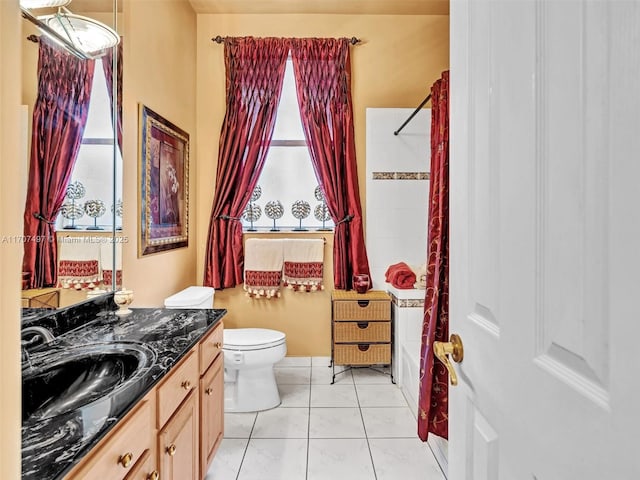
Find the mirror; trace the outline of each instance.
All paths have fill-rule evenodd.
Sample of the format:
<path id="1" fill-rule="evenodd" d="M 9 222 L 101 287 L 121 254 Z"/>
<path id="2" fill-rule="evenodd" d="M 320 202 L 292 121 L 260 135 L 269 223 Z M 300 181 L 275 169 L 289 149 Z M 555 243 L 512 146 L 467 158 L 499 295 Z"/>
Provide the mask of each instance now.
<path id="1" fill-rule="evenodd" d="M 56 263 L 44 261 L 39 257 L 54 258 L 41 248 L 34 254 L 34 245 L 27 245 L 22 280 L 22 308 L 61 308 L 81 302 L 92 296 L 118 289 L 121 284 L 122 212 L 122 187 L 121 128 L 118 116 L 121 109 L 121 45 L 109 49 L 106 55 L 93 59 L 81 59 L 49 41 L 31 21 L 23 20 L 22 25 L 22 100 L 23 106 L 24 186 L 27 209 L 23 203 L 15 207 L 25 210 L 25 228 L 24 243 L 52 241 L 53 233 L 42 235 L 28 224 L 32 215 L 35 219 L 33 223 L 46 222 L 55 228 L 57 257 Z M 53 162 L 40 177 L 52 179 L 52 171 L 67 181 L 59 180 L 62 204 L 58 214 L 47 219 L 45 207 L 41 206 L 39 198 L 56 198 L 54 186 L 45 196 L 40 182 L 29 177 L 34 129 L 38 140 L 37 149 L 41 155 L 64 156 L 64 152 L 78 151 L 73 170 L 58 167 L 62 162 Z M 117 0 L 74 0 L 66 7 L 74 14 L 96 20 L 119 33 Z M 52 142 L 43 139 L 59 132 L 51 132 L 51 125 L 61 125 L 68 118 L 83 118 L 80 128 L 75 127 L 76 148 L 66 145 L 67 141 L 56 153 L 44 152 Z M 39 75 L 60 90 L 50 98 L 54 99 L 45 109 L 38 100 Z M 56 13 L 58 9 L 43 8 L 28 10 L 38 19 Z M 40 48 L 49 48 L 51 64 L 39 66 Z M 86 95 L 68 98 L 58 92 L 65 91 L 68 82 L 70 91 L 87 91 Z M 52 232 L 50 226 L 38 226 L 48 232 Z"/>

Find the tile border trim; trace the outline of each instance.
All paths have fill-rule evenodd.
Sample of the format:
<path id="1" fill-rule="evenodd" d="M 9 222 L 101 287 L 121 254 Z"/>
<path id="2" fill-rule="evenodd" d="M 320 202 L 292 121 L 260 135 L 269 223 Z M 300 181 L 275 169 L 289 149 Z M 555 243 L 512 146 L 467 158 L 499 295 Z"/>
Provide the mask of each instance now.
<path id="1" fill-rule="evenodd" d="M 375 180 L 429 180 L 430 176 L 430 172 L 372 172 L 372 179 Z"/>

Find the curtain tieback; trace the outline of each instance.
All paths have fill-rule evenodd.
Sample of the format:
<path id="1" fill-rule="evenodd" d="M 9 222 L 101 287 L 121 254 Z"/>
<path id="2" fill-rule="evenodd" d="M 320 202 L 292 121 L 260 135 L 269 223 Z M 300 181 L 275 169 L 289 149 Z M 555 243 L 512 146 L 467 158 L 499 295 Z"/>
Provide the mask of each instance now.
<path id="1" fill-rule="evenodd" d="M 229 220 L 233 220 L 240 221 L 241 219 L 241 217 L 234 217 L 227 215 L 223 215 L 225 214 L 215 217 L 219 219 Z"/>
<path id="2" fill-rule="evenodd" d="M 55 221 L 51 221 L 49 220 L 40 213 L 38 212 L 32 214 L 37 219 L 50 225 L 52 225 L 56 222 Z"/>
<path id="3" fill-rule="evenodd" d="M 354 218 L 354 215 L 348 214 L 341 220 L 336 223 L 336 226 L 342 223 L 349 222 Z"/>

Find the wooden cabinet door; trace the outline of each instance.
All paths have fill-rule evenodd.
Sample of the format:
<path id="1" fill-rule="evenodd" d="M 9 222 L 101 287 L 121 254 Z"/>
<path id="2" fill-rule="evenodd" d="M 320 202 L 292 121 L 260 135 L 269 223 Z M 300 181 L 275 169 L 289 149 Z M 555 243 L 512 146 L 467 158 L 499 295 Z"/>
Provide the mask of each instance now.
<path id="1" fill-rule="evenodd" d="M 160 478 L 159 473 L 157 469 L 156 462 L 155 448 L 153 449 L 147 449 L 139 460 L 126 477 L 125 480 L 159 480 Z"/>
<path id="2" fill-rule="evenodd" d="M 224 386 L 223 355 L 220 354 L 200 380 L 200 458 L 201 477 L 204 478 L 208 468 L 223 437 L 224 411 Z"/>
<path id="3" fill-rule="evenodd" d="M 197 390 L 191 392 L 184 402 L 167 423 L 158 436 L 158 448 L 160 475 L 161 480 L 199 480 L 198 417 L 198 399 Z"/>

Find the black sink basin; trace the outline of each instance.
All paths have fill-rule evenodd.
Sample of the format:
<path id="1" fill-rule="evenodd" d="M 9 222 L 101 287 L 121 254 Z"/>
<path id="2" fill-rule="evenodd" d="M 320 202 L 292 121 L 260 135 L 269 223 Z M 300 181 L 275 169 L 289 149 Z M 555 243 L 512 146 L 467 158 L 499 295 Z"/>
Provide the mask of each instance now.
<path id="1" fill-rule="evenodd" d="M 23 406 L 22 411 L 23 420 L 53 417 L 89 406 L 97 402 L 112 401 L 122 392 L 133 385 L 147 369 L 155 363 L 156 356 L 153 350 L 142 344 L 131 342 L 115 342 L 69 347 L 58 350 L 46 351 L 32 355 L 28 363 L 23 364 L 22 381 Z"/>

